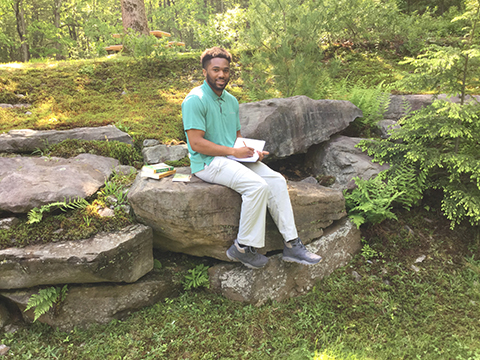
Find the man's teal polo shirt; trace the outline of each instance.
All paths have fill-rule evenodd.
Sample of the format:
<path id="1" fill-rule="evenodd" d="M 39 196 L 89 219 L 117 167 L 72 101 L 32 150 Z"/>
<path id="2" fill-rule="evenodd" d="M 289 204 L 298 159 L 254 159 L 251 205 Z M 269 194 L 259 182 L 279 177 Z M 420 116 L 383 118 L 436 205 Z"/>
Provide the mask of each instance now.
<path id="1" fill-rule="evenodd" d="M 206 81 L 202 85 L 193 89 L 184 100 L 182 104 L 182 113 L 184 128 L 185 131 L 192 129 L 201 130 L 205 132 L 204 138 L 216 144 L 229 147 L 233 147 L 237 136 L 237 131 L 240 130 L 239 107 L 237 99 L 225 90 L 220 97 L 214 93 Z M 191 169 L 193 173 L 203 170 L 205 165 L 209 165 L 214 157 L 199 153 L 192 150 L 187 135 L 187 142 L 190 155 Z"/>

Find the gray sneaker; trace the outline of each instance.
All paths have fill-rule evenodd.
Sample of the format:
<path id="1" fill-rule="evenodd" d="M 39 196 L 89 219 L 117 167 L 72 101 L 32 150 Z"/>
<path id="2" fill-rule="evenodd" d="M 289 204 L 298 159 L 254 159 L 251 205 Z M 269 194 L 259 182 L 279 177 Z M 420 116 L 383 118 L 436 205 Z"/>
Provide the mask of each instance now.
<path id="1" fill-rule="evenodd" d="M 268 259 L 265 255 L 258 254 L 255 248 L 250 246 L 242 247 L 238 244 L 237 240 L 235 240 L 233 245 L 226 251 L 226 255 L 230 260 L 240 262 L 246 266 L 253 269 L 258 269 L 264 267 L 268 261 Z"/>
<path id="2" fill-rule="evenodd" d="M 283 261 L 290 262 L 294 262 L 306 265 L 313 265 L 319 263 L 322 259 L 322 257 L 313 253 L 309 252 L 305 247 L 299 238 L 284 243 L 283 257 Z"/>

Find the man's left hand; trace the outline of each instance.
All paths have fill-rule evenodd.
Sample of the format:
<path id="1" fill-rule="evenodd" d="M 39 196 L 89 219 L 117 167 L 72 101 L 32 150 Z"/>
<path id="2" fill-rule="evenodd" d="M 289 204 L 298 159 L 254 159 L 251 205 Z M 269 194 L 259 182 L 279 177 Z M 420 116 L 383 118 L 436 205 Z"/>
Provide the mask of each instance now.
<path id="1" fill-rule="evenodd" d="M 269 155 L 269 152 L 265 151 L 257 151 L 257 152 L 259 156 L 259 157 L 258 161 L 262 161 L 265 156 Z"/>

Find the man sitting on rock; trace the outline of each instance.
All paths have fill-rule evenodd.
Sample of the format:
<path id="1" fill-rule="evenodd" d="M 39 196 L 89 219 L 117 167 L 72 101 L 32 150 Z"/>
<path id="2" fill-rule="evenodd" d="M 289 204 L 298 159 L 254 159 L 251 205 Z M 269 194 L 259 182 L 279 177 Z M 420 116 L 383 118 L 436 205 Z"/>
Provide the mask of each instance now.
<path id="1" fill-rule="evenodd" d="M 201 61 L 205 80 L 202 85 L 193 89 L 187 96 L 182 104 L 183 123 L 187 138 L 192 173 L 204 181 L 229 187 L 242 195 L 242 203 L 238 235 L 234 243 L 227 251 L 228 258 L 234 261 L 238 261 L 251 268 L 257 269 L 266 265 L 268 258 L 258 253 L 255 249 L 264 247 L 265 241 L 266 212 L 267 208 L 284 239 L 283 261 L 312 265 L 321 261 L 321 257 L 306 250 L 298 236 L 286 183 L 282 175 L 272 170 L 261 161 L 268 152 L 258 152 L 259 158 L 258 162 L 238 162 L 226 157 L 230 155 L 240 159 L 254 156 L 255 149 L 246 146 L 238 148 L 233 147 L 237 137 L 241 137 L 238 100 L 224 89 L 229 82 L 231 54 L 222 48 L 214 47 L 204 51 L 201 57 Z"/>

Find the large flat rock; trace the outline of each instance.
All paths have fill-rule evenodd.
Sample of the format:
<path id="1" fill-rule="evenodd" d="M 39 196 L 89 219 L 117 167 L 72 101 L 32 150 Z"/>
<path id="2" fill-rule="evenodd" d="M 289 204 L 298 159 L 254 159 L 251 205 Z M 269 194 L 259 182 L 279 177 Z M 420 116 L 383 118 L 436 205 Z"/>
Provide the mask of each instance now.
<path id="1" fill-rule="evenodd" d="M 331 135 L 338 133 L 346 128 L 356 118 L 362 116 L 362 111 L 349 101 L 331 100 L 313 100 L 305 96 L 296 96 L 291 98 L 266 100 L 257 102 L 240 104 L 240 120 L 242 127 L 242 136 L 266 140 L 265 150 L 271 152 L 269 158 L 283 158 L 294 154 L 305 153 L 310 146 L 321 143 L 329 139 Z"/>
<path id="2" fill-rule="evenodd" d="M 72 331 L 75 327 L 86 328 L 92 324 L 105 324 L 114 319 L 122 319 L 133 312 L 154 304 L 164 299 L 176 296 L 181 290 L 182 286 L 180 282 L 174 280 L 174 274 L 153 271 L 134 283 L 130 284 L 101 284 L 69 285 L 65 300 L 50 311 L 40 317 L 37 321 L 48 324 L 63 331 Z M 33 321 L 34 317 L 33 309 L 24 312 L 29 298 L 39 290 L 37 289 L 25 289 L 27 290 L 0 291 L 0 296 L 7 298 L 18 306 L 28 321 Z"/>
<path id="3" fill-rule="evenodd" d="M 225 252 L 235 238 L 238 231 L 241 203 L 241 196 L 233 190 L 223 186 L 207 183 L 194 176 L 189 183 L 172 182 L 172 177 L 155 180 L 138 176 L 128 194 L 128 199 L 139 221 L 153 228 L 154 234 L 154 247 L 197 256 L 207 256 L 228 261 Z M 313 184 L 289 182 L 288 187 L 299 235 L 305 244 L 322 235 L 324 229 L 335 221 L 345 216 L 345 204 L 342 192 Z M 283 249 L 283 239 L 269 216 L 267 220 L 266 245 L 262 252 Z M 190 168 L 181 168 L 176 171 L 190 173 Z"/>
<path id="4" fill-rule="evenodd" d="M 346 218 L 339 221 L 327 230 L 322 237 L 306 246 L 309 250 L 324 257 L 321 263 L 310 266 L 283 262 L 281 253 L 270 257 L 265 268 L 255 270 L 249 269 L 241 264 L 219 264 L 209 269 L 211 290 L 220 294 L 232 300 L 244 302 L 256 305 L 260 305 L 270 300 L 279 301 L 304 294 L 311 290 L 317 281 L 329 275 L 336 269 L 346 265 L 361 248 L 360 231 Z"/>
<path id="5" fill-rule="evenodd" d="M 140 224 L 136 224 L 117 232 L 98 234 L 90 239 L 28 246 L 24 248 L 11 248 L 0 250 L 0 289 L 14 289 L 27 288 L 42 285 L 109 282 L 134 282 L 153 269 L 153 262 L 152 232 L 150 228 Z"/>
<path id="6" fill-rule="evenodd" d="M 50 130 L 40 131 L 28 129 L 12 130 L 7 133 L 0 134 L 0 152 L 30 153 L 38 149 L 44 149 L 48 146 L 61 142 L 67 139 L 91 140 L 106 141 L 118 141 L 133 145 L 130 135 L 118 129 L 113 125 L 98 127 L 86 127 L 67 130 Z"/>
<path id="7" fill-rule="evenodd" d="M 74 199 L 79 197 L 84 198 L 91 196 L 103 185 L 119 162 L 115 159 L 91 154 L 81 154 L 73 158 L 67 159 L 52 157 L 0 157 L 0 211 L 7 211 L 15 213 L 25 213 L 34 208 L 53 202 Z"/>

